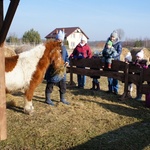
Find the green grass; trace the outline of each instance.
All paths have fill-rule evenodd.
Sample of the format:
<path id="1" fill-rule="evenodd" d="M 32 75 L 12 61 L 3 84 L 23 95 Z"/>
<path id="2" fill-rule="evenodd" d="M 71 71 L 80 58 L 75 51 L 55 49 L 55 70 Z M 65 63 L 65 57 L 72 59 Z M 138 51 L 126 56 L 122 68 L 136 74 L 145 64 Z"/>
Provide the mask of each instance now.
<path id="1" fill-rule="evenodd" d="M 56 105 L 53 107 L 48 105 L 44 103 L 45 99 L 44 93 L 46 84 L 44 82 L 39 85 L 34 93 L 33 102 L 35 109 L 34 114 L 30 116 L 23 113 L 23 94 L 19 92 L 12 95 L 7 95 L 7 102 L 11 101 L 15 101 L 16 106 L 7 108 L 7 139 L 0 142 L 0 149 L 3 150 L 146 150 L 150 149 L 150 109 L 144 107 L 144 102 L 138 102 L 132 99 L 130 99 L 123 101 L 119 101 L 117 95 L 106 94 L 107 86 L 107 80 L 103 77 L 99 80 L 101 84 L 101 91 L 93 91 L 89 90 L 91 87 L 92 79 L 87 77 L 87 83 L 85 89 L 77 89 L 77 88 L 68 86 L 66 96 L 67 100 L 72 104 L 68 106 L 59 102 L 59 96 L 58 87 L 54 87 L 54 90 L 52 95 L 52 99 Z M 121 95 L 123 92 L 123 85 L 124 84 L 120 83 L 120 89 L 119 94 Z M 133 98 L 135 95 L 135 91 L 134 89 Z M 67 76 L 69 82 L 69 73 Z M 144 95 L 143 98 L 144 101 Z"/>

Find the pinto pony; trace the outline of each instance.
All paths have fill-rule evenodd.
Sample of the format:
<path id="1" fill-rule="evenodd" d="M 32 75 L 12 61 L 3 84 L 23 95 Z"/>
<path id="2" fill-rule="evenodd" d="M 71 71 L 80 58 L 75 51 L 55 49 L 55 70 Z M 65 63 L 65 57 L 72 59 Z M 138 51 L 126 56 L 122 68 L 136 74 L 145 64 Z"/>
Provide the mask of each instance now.
<path id="1" fill-rule="evenodd" d="M 23 89 L 25 93 L 24 94 L 24 101 L 25 103 L 24 108 L 24 112 L 28 114 L 32 113 L 34 109 L 32 102 L 33 94 L 35 89 L 42 81 L 44 77 L 45 73 L 47 69 L 50 64 L 53 64 L 54 68 L 54 69 L 59 70 L 59 69 L 64 67 L 64 62 L 61 55 L 60 50 L 61 50 L 61 46 L 60 42 L 53 41 L 49 41 L 44 44 L 41 44 L 32 49 L 28 51 L 23 52 L 15 56 L 5 58 L 5 76 L 6 88 L 6 92 L 11 92 Z"/>

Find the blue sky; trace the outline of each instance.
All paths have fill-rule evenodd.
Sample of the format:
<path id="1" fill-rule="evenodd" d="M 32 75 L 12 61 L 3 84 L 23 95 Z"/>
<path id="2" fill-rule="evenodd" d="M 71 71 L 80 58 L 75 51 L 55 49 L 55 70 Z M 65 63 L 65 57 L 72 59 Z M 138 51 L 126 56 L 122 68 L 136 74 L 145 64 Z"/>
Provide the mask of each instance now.
<path id="1" fill-rule="evenodd" d="M 124 1 L 118 0 L 62 0 L 20 0 L 20 2 L 16 12 L 7 36 L 15 34 L 19 38 L 23 37 L 24 32 L 28 31 L 33 28 L 36 31 L 38 31 L 42 39 L 49 33 L 56 28 L 63 27 L 80 27 L 86 34 L 89 38 L 89 41 L 106 40 L 112 31 L 116 29 L 122 29 L 125 34 L 123 40 L 128 39 L 139 39 L 150 38 L 150 0 L 143 0 L 145 1 L 137 0 L 126 0 Z M 4 9 L 6 13 L 10 0 L 4 0 Z"/>

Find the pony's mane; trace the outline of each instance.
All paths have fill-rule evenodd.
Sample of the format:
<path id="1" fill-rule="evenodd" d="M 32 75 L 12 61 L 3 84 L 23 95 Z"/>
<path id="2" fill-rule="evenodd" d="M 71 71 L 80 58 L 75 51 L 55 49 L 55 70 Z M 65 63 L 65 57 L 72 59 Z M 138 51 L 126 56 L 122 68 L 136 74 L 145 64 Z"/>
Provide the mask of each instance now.
<path id="1" fill-rule="evenodd" d="M 53 41 L 49 41 L 45 43 L 45 49 L 44 54 L 40 60 L 38 66 L 38 67 L 42 69 L 43 68 L 45 68 L 45 71 L 48 67 L 50 63 L 51 65 L 54 61 L 55 63 L 55 67 L 57 67 L 56 64 L 62 64 L 62 61 L 64 60 L 60 59 L 62 60 L 61 62 L 57 60 L 60 58 L 60 51 L 61 47 L 60 46 L 60 42 Z M 47 57 L 48 56 L 50 57 Z M 49 59 L 50 58 L 52 59 Z"/>

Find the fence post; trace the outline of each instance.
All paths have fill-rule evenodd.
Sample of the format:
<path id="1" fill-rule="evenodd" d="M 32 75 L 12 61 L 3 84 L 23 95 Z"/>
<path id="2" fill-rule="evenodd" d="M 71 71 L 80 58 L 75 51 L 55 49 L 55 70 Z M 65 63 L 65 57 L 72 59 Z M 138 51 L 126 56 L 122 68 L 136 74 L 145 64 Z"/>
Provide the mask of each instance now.
<path id="1" fill-rule="evenodd" d="M 73 69 L 72 60 L 73 59 L 70 59 L 70 85 L 73 85 L 73 72 L 72 67 Z"/>
<path id="2" fill-rule="evenodd" d="M 128 77 L 129 73 L 129 64 L 126 63 L 125 67 L 124 78 L 125 78 L 124 83 L 124 92 L 120 99 L 120 100 L 124 100 L 127 96 L 128 92 L 128 81 L 129 75 Z"/>
<path id="3" fill-rule="evenodd" d="M 143 76 L 143 67 L 140 71 L 140 78 L 139 85 L 139 89 L 138 89 L 141 94 L 142 94 L 141 90 L 142 92 L 142 88 Z"/>

